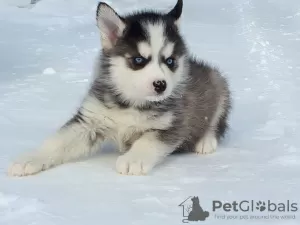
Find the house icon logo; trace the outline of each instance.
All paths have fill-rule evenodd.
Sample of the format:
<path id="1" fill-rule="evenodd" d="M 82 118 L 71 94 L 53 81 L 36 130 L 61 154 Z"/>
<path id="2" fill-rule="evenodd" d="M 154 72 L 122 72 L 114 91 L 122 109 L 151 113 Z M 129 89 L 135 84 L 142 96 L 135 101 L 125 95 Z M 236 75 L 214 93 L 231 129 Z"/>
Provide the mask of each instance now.
<path id="1" fill-rule="evenodd" d="M 199 221 L 205 221 L 209 216 L 209 212 L 203 210 L 200 204 L 199 198 L 196 196 L 190 196 L 181 203 L 180 204 L 179 206 L 182 207 L 182 215 L 184 219 L 181 221 L 184 223 L 188 223 L 194 221 L 192 222 Z"/>

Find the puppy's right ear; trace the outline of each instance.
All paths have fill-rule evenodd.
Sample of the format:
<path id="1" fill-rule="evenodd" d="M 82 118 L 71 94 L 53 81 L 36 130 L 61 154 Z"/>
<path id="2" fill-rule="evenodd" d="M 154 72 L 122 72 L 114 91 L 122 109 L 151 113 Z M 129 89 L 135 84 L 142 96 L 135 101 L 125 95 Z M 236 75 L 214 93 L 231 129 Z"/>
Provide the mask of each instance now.
<path id="1" fill-rule="evenodd" d="M 102 2 L 99 2 L 96 13 L 97 25 L 100 31 L 101 41 L 102 46 L 104 50 L 108 50 L 112 48 L 116 43 L 119 37 L 120 38 L 121 37 L 125 28 L 125 23 L 123 19 L 107 4 Z"/>

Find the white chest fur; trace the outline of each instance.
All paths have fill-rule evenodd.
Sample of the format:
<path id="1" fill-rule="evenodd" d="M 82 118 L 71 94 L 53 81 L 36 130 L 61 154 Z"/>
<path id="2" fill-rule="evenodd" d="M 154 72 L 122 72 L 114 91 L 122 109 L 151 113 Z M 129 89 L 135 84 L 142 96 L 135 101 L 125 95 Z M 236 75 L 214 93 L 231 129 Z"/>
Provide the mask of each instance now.
<path id="1" fill-rule="evenodd" d="M 104 134 L 106 138 L 115 139 L 119 140 L 124 138 L 127 139 L 136 133 L 144 132 L 150 129 L 163 129 L 167 128 L 171 125 L 173 116 L 171 112 L 167 113 L 161 114 L 157 112 L 149 111 L 140 111 L 132 108 L 126 109 L 112 108 L 108 108 L 96 99 L 92 97 L 88 97 L 83 103 L 81 112 L 85 117 L 89 125 L 96 132 L 100 132 Z"/>

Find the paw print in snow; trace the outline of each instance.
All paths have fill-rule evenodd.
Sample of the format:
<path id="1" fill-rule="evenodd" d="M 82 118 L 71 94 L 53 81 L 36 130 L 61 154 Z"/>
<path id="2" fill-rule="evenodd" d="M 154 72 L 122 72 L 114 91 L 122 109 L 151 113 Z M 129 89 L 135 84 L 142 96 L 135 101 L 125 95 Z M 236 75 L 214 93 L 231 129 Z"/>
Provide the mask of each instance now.
<path id="1" fill-rule="evenodd" d="M 256 209 L 261 211 L 262 212 L 266 210 L 266 206 L 265 202 L 260 201 L 256 203 Z"/>

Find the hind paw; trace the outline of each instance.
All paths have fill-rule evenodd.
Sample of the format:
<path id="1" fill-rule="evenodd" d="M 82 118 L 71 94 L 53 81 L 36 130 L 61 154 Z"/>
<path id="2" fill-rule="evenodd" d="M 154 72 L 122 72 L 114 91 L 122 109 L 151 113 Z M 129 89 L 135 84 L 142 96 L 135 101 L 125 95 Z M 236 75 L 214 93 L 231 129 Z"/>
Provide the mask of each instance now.
<path id="1" fill-rule="evenodd" d="M 210 154 L 215 152 L 218 144 L 218 142 L 214 134 L 212 133 L 207 133 L 197 144 L 195 150 L 197 154 Z"/>

